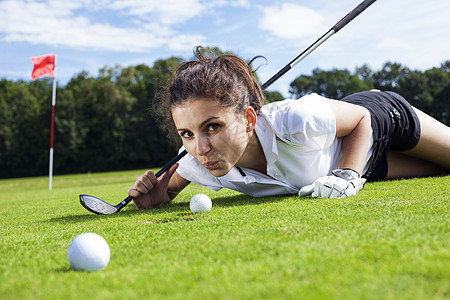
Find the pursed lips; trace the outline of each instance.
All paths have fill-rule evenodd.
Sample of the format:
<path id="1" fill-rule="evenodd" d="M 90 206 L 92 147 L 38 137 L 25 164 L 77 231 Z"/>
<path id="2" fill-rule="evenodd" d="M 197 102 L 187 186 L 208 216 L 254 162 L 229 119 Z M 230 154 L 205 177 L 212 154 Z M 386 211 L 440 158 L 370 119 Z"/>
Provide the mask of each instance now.
<path id="1" fill-rule="evenodd" d="M 218 166 L 219 162 L 220 161 L 211 161 L 203 163 L 203 166 L 207 169 L 212 170 L 210 169 L 214 169 Z"/>

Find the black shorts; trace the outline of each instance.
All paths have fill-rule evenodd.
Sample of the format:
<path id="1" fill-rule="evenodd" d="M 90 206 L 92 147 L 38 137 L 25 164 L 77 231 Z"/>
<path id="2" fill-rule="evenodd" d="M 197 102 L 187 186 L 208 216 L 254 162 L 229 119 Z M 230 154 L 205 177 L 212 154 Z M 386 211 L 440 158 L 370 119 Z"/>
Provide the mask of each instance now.
<path id="1" fill-rule="evenodd" d="M 372 156 L 369 167 L 363 177 L 367 178 L 369 181 L 373 181 L 386 179 L 388 170 L 386 154 L 387 150 L 402 151 L 408 150 L 416 146 L 419 140 L 421 131 L 420 124 L 417 116 L 409 103 L 402 97 L 398 94 L 393 92 L 386 92 L 368 91 L 366 92 L 361 92 L 350 95 L 342 99 L 342 101 L 362 106 L 368 109 L 371 115 L 371 121 L 373 133 L 373 137 Z"/>

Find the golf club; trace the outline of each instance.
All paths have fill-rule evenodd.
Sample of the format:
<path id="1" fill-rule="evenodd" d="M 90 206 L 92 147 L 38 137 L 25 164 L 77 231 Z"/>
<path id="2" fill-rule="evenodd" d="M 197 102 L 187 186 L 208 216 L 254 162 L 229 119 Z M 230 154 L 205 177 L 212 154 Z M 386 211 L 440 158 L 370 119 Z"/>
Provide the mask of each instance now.
<path id="1" fill-rule="evenodd" d="M 96 197 L 89 195 L 83 194 L 79 195 L 81 205 L 91 212 L 98 214 L 110 214 L 118 212 L 130 202 L 132 201 L 133 197 L 129 196 L 124 199 L 119 204 L 115 205 L 110 204 Z M 166 164 L 162 169 L 158 171 L 155 175 L 158 178 L 174 165 L 178 161 L 188 153 L 184 150 Z"/>
<path id="2" fill-rule="evenodd" d="M 302 60 L 318 47 L 335 33 L 341 29 L 368 7 L 377 0 L 365 0 L 338 22 L 321 37 L 300 54 L 262 85 L 262 89 L 264 90 L 291 69 L 295 65 Z M 113 205 L 93 196 L 82 194 L 79 196 L 81 205 L 91 212 L 98 214 L 110 214 L 118 212 L 130 202 L 134 197 L 129 196 L 117 205 Z M 178 161 L 188 153 L 185 149 L 170 161 L 159 171 L 154 175 L 158 178 Z"/>
<path id="3" fill-rule="evenodd" d="M 361 2 L 358 6 L 349 13 L 338 22 L 321 37 L 301 53 L 288 64 L 266 82 L 262 85 L 262 89 L 265 89 L 286 73 L 293 67 L 302 60 L 323 43 L 334 34 L 340 30 L 357 16 L 368 7 L 377 0 L 366 0 Z"/>

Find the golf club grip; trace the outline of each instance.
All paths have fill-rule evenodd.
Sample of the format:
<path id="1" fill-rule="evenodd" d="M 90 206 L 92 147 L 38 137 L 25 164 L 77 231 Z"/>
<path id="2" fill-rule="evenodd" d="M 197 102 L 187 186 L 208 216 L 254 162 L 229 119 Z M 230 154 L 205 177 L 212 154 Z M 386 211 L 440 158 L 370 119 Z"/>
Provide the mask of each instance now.
<path id="1" fill-rule="evenodd" d="M 362 2 L 354 9 L 331 28 L 333 29 L 335 33 L 341 29 L 351 21 L 363 11 L 377 0 L 366 0 Z"/>
<path id="2" fill-rule="evenodd" d="M 187 150 L 184 150 L 166 164 L 162 169 L 158 171 L 155 175 L 157 178 L 161 176 L 163 174 L 169 169 L 177 162 L 188 153 Z"/>
<path id="3" fill-rule="evenodd" d="M 125 206 L 135 198 L 131 196 L 129 196 L 125 198 L 120 204 L 120 206 L 121 206 L 119 210 Z"/>
<path id="4" fill-rule="evenodd" d="M 284 67 L 284 68 L 279 71 L 268 80 L 261 86 L 262 88 L 262 90 L 264 90 L 277 80 L 279 78 L 282 76 L 291 69 L 291 65 L 289 64 Z"/>

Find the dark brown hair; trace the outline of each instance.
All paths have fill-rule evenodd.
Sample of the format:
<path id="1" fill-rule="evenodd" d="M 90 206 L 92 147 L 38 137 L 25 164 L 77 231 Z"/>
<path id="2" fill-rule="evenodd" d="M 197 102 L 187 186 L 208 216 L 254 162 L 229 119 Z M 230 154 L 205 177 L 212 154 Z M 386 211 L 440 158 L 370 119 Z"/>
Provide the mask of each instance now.
<path id="1" fill-rule="evenodd" d="M 236 56 L 227 54 L 218 56 L 203 47 L 198 46 L 194 49 L 195 59 L 187 62 L 182 63 L 176 68 L 172 81 L 160 99 L 159 109 L 164 113 L 167 122 L 170 120 L 170 124 L 165 124 L 173 128 L 173 121 L 171 118 L 171 108 L 193 99 L 214 99 L 218 101 L 225 107 L 234 107 L 237 112 L 243 111 L 250 106 L 254 108 L 257 114 L 259 112 L 264 102 L 264 95 L 261 86 L 255 77 L 249 65 L 253 60 L 248 63 Z"/>
<path id="2" fill-rule="evenodd" d="M 169 101 L 170 107 L 181 104 L 186 100 L 202 98 L 212 98 L 217 99 L 220 103 L 226 107 L 235 107 L 237 111 L 242 111 L 251 105 L 258 113 L 264 101 L 263 94 L 260 84 L 253 75 L 252 71 L 247 63 L 239 57 L 232 55 L 227 55 L 215 56 L 202 47 L 196 47 L 194 52 L 196 59 L 191 61 L 180 64 L 175 71 L 173 80 L 169 87 Z"/>

